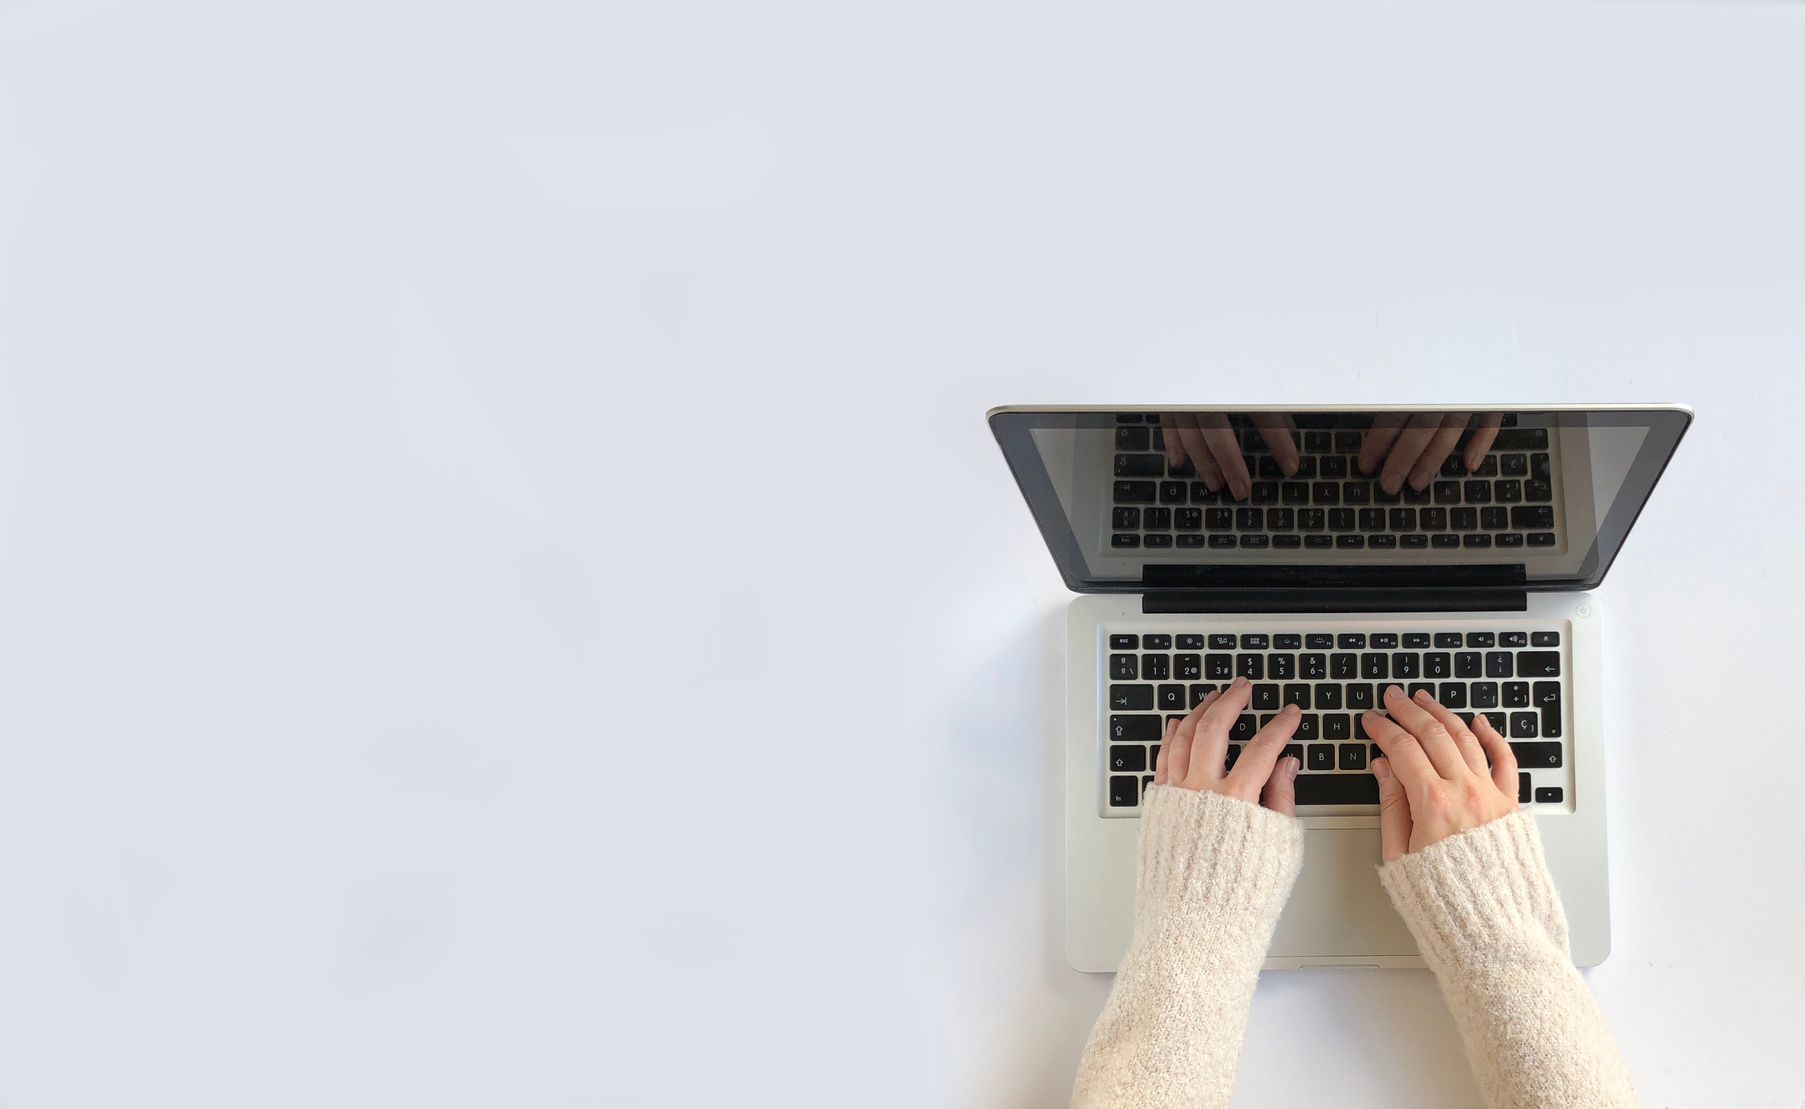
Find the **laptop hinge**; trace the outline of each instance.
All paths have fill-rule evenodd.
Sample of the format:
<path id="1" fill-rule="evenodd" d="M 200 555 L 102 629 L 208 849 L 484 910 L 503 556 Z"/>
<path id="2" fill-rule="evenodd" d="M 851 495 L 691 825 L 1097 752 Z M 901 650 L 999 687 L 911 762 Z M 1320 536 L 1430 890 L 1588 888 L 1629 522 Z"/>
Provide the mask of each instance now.
<path id="1" fill-rule="evenodd" d="M 1142 594 L 1143 613 L 1180 613 L 1373 612 L 1396 613 L 1467 611 L 1524 612 L 1527 608 L 1527 591 L 1503 588 L 1451 589 L 1369 588 L 1272 589 L 1200 589 L 1158 590 Z"/>

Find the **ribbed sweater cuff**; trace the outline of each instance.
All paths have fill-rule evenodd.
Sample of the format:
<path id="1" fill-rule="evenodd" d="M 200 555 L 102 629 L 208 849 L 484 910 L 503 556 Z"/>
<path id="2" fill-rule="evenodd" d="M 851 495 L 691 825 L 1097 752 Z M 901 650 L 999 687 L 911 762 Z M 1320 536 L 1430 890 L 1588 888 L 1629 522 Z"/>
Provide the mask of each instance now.
<path id="1" fill-rule="evenodd" d="M 1380 880 L 1432 966 L 1443 966 L 1474 957 L 1492 958 L 1522 949 L 1527 939 L 1538 934 L 1552 940 L 1563 953 L 1567 950 L 1566 922 L 1557 891 L 1547 869 L 1534 816 L 1523 810 L 1455 835 L 1379 867 Z"/>
<path id="2" fill-rule="evenodd" d="M 1226 795 L 1159 784 L 1148 788 L 1143 804 L 1138 901 L 1143 910 L 1244 909 L 1257 917 L 1276 912 L 1288 895 L 1302 863 L 1304 835 L 1300 820 Z"/>

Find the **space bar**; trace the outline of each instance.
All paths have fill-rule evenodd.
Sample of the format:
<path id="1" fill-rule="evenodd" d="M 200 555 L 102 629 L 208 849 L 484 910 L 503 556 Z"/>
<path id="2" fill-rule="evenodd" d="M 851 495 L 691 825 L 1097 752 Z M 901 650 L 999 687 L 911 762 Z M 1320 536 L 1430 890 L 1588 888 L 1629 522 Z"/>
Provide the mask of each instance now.
<path id="1" fill-rule="evenodd" d="M 1295 780 L 1295 803 L 1300 805 L 1363 804 L 1377 804 L 1379 800 L 1378 782 L 1370 773 L 1354 774 L 1301 774 Z"/>

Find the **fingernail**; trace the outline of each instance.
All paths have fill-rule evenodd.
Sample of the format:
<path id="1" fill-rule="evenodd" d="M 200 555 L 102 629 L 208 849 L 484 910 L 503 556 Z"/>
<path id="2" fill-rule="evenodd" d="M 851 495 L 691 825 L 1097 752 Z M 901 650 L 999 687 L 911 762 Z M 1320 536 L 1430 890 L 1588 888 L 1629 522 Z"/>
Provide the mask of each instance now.
<path id="1" fill-rule="evenodd" d="M 1420 491 L 1428 484 L 1431 475 L 1427 472 L 1423 471 L 1418 471 L 1411 474 L 1410 481 L 1414 488 Z"/>
<path id="2" fill-rule="evenodd" d="M 1281 711 L 1288 714 L 1295 715 L 1301 714 L 1301 709 L 1295 704 L 1287 704 Z"/>
<path id="3" fill-rule="evenodd" d="M 1300 769 L 1300 761 L 1294 757 L 1287 757 L 1285 770 L 1287 778 L 1291 780 L 1295 779 Z"/>
<path id="4" fill-rule="evenodd" d="M 1394 696 L 1403 696 L 1403 691 L 1400 686 L 1390 685 L 1385 690 L 1384 696 L 1388 698 Z"/>
<path id="5" fill-rule="evenodd" d="M 1389 494 L 1395 494 L 1399 492 L 1403 483 L 1402 477 L 1396 474 L 1392 474 L 1384 477 L 1381 483 L 1383 489 Z"/>
<path id="6" fill-rule="evenodd" d="M 1231 684 L 1234 688 L 1239 688 L 1249 684 L 1249 680 L 1244 676 L 1237 676 Z"/>
<path id="7" fill-rule="evenodd" d="M 1427 690 L 1419 690 L 1414 699 L 1423 704 L 1429 704 L 1433 700 Z"/>
<path id="8" fill-rule="evenodd" d="M 1371 763 L 1371 770 L 1376 779 L 1382 782 L 1388 780 L 1390 776 L 1389 768 L 1384 758 Z"/>
<path id="9" fill-rule="evenodd" d="M 1249 494 L 1248 487 L 1243 483 L 1237 480 L 1231 484 L 1231 489 L 1234 499 L 1241 500 L 1247 499 Z"/>

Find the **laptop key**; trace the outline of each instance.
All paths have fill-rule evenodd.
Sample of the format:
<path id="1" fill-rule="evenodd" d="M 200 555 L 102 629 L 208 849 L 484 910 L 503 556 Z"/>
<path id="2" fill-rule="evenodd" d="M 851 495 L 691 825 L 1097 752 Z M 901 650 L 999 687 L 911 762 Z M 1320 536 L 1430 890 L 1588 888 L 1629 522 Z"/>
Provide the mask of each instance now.
<path id="1" fill-rule="evenodd" d="M 1241 714 L 1230 730 L 1229 738 L 1233 740 L 1242 741 L 1250 740 L 1258 730 L 1255 717 L 1251 714 Z"/>
<path id="2" fill-rule="evenodd" d="M 1164 727 L 1163 718 L 1158 715 L 1111 715 L 1110 720 L 1110 739 L 1114 742 L 1157 742 L 1162 738 Z"/>
<path id="3" fill-rule="evenodd" d="M 1110 690 L 1110 706 L 1113 710 L 1130 711 L 1140 711 L 1151 710 L 1154 706 L 1154 690 L 1152 686 L 1144 685 L 1111 685 Z"/>
<path id="4" fill-rule="evenodd" d="M 1299 673 L 1302 678 L 1313 681 L 1325 679 L 1327 675 L 1327 657 L 1321 653 L 1306 653 L 1299 656 Z"/>
<path id="5" fill-rule="evenodd" d="M 1511 738 L 1536 738 L 1538 734 L 1539 714 L 1532 712 L 1512 712 L 1510 716 L 1510 730 L 1509 734 Z"/>
<path id="6" fill-rule="evenodd" d="M 1139 784 L 1137 778 L 1132 775 L 1111 776 L 1109 801 L 1110 807 L 1135 807 L 1138 803 L 1138 792 Z"/>
<path id="7" fill-rule="evenodd" d="M 1338 745 L 1339 757 L 1339 767 L 1344 770 L 1361 770 L 1366 768 L 1366 743 L 1346 743 Z"/>
<path id="8" fill-rule="evenodd" d="M 1163 711 L 1187 711 L 1185 685 L 1159 685 L 1158 690 L 1158 696 L 1159 708 Z"/>
<path id="9" fill-rule="evenodd" d="M 1532 645 L 1538 647 L 1555 647 L 1560 645 L 1560 633 L 1551 631 L 1532 632 L 1531 639 Z"/>
<path id="10" fill-rule="evenodd" d="M 1233 656 L 1225 653 L 1213 653 L 1205 656 L 1205 677 L 1210 680 L 1225 682 L 1230 680 L 1235 676 L 1234 671 Z M 1212 646 L 1216 645 L 1213 641 Z"/>
<path id="11" fill-rule="evenodd" d="M 1326 805 L 1377 804 L 1379 799 L 1378 782 L 1370 773 L 1334 774 L 1302 775 L 1294 782 L 1295 802 L 1300 805 Z M 1327 744 L 1324 749 L 1333 750 Z"/>
<path id="12" fill-rule="evenodd" d="M 1270 710 L 1275 711 L 1280 708 L 1280 693 L 1278 684 L 1266 683 L 1253 685 L 1251 705 L 1255 710 Z"/>
<path id="13" fill-rule="evenodd" d="M 1330 744 L 1311 744 L 1308 749 L 1308 758 L 1307 763 L 1308 769 L 1315 771 L 1330 770 L 1334 769 L 1335 755 L 1335 746 Z M 1303 782 L 1301 777 L 1298 782 Z"/>
<path id="14" fill-rule="evenodd" d="M 1520 768 L 1541 769 L 1561 768 L 1562 764 L 1562 745 L 1558 742 L 1540 742 L 1526 743 L 1512 742 L 1510 746 L 1516 758 Z"/>
<path id="15" fill-rule="evenodd" d="M 1544 737 L 1559 737 L 1562 733 L 1562 711 L 1560 682 L 1534 682 L 1531 702 L 1542 711 L 1541 732 Z"/>
<path id="16" fill-rule="evenodd" d="M 1517 653 L 1516 664 L 1519 677 L 1554 677 L 1560 674 L 1560 653 L 1556 651 L 1524 651 Z"/>
<path id="17" fill-rule="evenodd" d="M 1518 802 L 1525 805 L 1531 801 L 1531 795 L 1530 774 L 1526 772 L 1519 772 Z"/>
<path id="18" fill-rule="evenodd" d="M 1555 787 L 1539 787 L 1535 790 L 1534 799 L 1536 803 L 1561 803 L 1564 798 L 1563 787 Z"/>
<path id="19" fill-rule="evenodd" d="M 1109 762 L 1111 771 L 1122 772 L 1129 771 L 1140 772 L 1147 768 L 1146 756 L 1147 748 L 1140 745 L 1120 745 L 1109 747 Z"/>
<path id="20" fill-rule="evenodd" d="M 1117 654 L 1110 657 L 1110 672 L 1112 679 L 1120 681 L 1132 681 L 1138 677 L 1138 656 L 1130 654 Z"/>
<path id="21" fill-rule="evenodd" d="M 1189 701 L 1188 708 L 1193 709 L 1199 705 L 1209 693 L 1216 691 L 1218 687 L 1215 683 L 1192 684 L 1188 689 Z"/>

